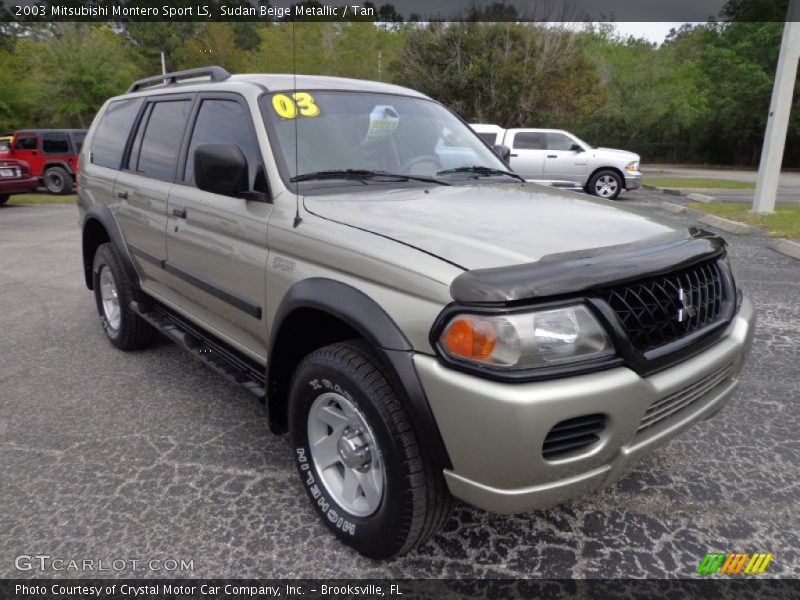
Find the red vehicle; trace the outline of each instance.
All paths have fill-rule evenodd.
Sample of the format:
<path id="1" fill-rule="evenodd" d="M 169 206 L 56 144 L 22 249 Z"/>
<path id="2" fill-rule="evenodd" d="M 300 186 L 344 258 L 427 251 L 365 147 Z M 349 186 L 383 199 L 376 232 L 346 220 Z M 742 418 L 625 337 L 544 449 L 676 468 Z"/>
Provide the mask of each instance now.
<path id="1" fill-rule="evenodd" d="M 4 204 L 12 194 L 26 193 L 31 191 L 35 191 L 39 184 L 38 178 L 32 175 L 28 166 L 24 161 L 0 158 L 0 205 Z"/>
<path id="2" fill-rule="evenodd" d="M 4 152 L 0 151 L 0 160 L 5 158 L 21 160 L 29 164 L 30 172 L 53 194 L 66 194 L 71 192 L 75 185 L 75 175 L 79 155 L 87 130 L 79 129 L 32 129 L 16 131 L 13 135 L 8 150 Z"/>

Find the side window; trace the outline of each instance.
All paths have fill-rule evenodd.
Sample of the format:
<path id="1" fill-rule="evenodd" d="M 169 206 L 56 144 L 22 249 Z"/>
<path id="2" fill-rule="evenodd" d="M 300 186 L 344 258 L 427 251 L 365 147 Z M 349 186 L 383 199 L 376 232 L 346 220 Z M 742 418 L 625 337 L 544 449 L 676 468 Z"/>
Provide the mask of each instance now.
<path id="1" fill-rule="evenodd" d="M 136 171 L 150 177 L 167 180 L 174 178 L 184 132 L 191 106 L 191 100 L 162 101 L 156 102 L 151 110 L 142 139 Z"/>
<path id="2" fill-rule="evenodd" d="M 116 101 L 110 104 L 104 114 L 92 139 L 90 162 L 100 166 L 119 169 L 128 136 L 142 102 L 141 98 Z M 76 134 L 76 138 L 82 146 L 83 134 Z"/>
<path id="3" fill-rule="evenodd" d="M 194 185 L 194 155 L 198 146 L 210 143 L 220 143 L 237 145 L 248 161 L 250 188 L 259 191 L 266 191 L 262 182 L 263 176 L 259 177 L 263 171 L 261 154 L 249 111 L 241 104 L 233 100 L 207 99 L 202 101 L 195 123 L 187 155 L 184 180 L 187 184 Z"/>
<path id="4" fill-rule="evenodd" d="M 86 132 L 80 132 L 76 133 L 72 133 L 72 137 L 75 155 L 80 154 L 86 136 Z"/>
<path id="5" fill-rule="evenodd" d="M 69 138 L 65 132 L 46 132 L 42 134 L 42 152 L 45 154 L 54 154 L 65 155 L 70 153 L 70 149 Z"/>
<path id="6" fill-rule="evenodd" d="M 478 137 L 479 137 L 484 141 L 491 146 L 496 143 L 497 135 L 496 133 L 477 133 Z"/>
<path id="7" fill-rule="evenodd" d="M 37 150 L 37 136 L 33 134 L 28 134 L 26 135 L 22 135 L 17 137 L 15 143 L 15 149 L 22 150 Z"/>
<path id="8" fill-rule="evenodd" d="M 515 149 L 534 149 L 538 150 L 545 149 L 544 141 L 545 143 L 544 134 L 537 132 L 520 132 L 515 134 L 513 143 Z"/>
<path id="9" fill-rule="evenodd" d="M 560 133 L 547 133 L 547 150 L 571 150 L 573 144 L 575 143 L 572 139 L 565 135 Z"/>

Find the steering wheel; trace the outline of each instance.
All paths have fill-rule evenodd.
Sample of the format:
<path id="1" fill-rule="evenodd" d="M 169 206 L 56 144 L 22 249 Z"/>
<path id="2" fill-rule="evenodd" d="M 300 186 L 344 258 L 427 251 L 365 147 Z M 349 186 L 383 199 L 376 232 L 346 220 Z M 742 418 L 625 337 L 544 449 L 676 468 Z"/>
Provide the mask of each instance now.
<path id="1" fill-rule="evenodd" d="M 399 173 L 406 174 L 431 175 L 431 172 L 427 170 L 423 171 L 419 171 L 415 173 L 412 169 L 416 166 L 422 164 L 429 163 L 434 166 L 433 175 L 440 170 L 441 166 L 439 159 L 436 155 L 431 154 L 429 155 L 423 155 L 415 157 L 405 163 L 400 169 Z"/>

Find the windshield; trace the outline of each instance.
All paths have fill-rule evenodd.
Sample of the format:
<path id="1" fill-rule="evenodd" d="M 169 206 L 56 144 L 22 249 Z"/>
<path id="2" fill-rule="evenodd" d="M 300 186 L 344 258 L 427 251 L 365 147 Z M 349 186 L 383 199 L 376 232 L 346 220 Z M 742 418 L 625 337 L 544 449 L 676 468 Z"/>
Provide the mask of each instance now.
<path id="1" fill-rule="evenodd" d="M 502 174 L 510 169 L 475 135 L 471 129 L 441 105 L 425 99 L 372 93 L 329 91 L 306 92 L 298 90 L 275 93 L 264 97 L 263 113 L 272 132 L 273 149 L 288 179 L 295 181 L 315 181 L 316 186 L 335 179 L 340 172 L 343 180 L 364 177 L 364 172 L 410 176 L 406 178 L 383 177 L 378 179 L 381 183 L 436 179 L 450 184 L 475 177 L 508 177 Z"/>

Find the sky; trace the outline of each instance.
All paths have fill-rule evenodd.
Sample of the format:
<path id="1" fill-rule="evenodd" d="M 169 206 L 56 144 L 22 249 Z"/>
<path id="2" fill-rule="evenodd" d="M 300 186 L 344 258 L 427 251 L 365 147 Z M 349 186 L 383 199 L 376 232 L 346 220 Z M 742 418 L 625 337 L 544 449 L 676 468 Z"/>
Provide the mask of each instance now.
<path id="1" fill-rule="evenodd" d="M 638 38 L 643 38 L 661 45 L 672 28 L 679 29 L 685 22 L 616 22 L 614 24 L 619 32 L 624 36 L 632 35 Z"/>

